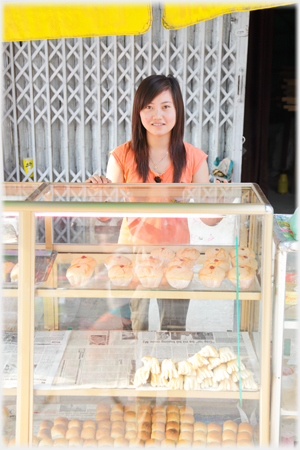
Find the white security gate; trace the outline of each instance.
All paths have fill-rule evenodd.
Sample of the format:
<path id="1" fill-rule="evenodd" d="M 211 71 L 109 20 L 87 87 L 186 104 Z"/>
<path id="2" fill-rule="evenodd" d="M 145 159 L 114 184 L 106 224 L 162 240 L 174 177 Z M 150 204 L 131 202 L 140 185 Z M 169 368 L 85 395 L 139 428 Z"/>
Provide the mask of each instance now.
<path id="1" fill-rule="evenodd" d="M 234 181 L 240 182 L 244 104 L 249 12 L 229 14 L 178 31 L 168 31 L 163 28 L 161 22 L 162 9 L 157 5 L 153 7 L 153 23 L 150 31 L 140 36 L 99 37 L 3 43 L 3 147 L 3 181 L 34 181 L 75 182 L 84 181 L 93 173 L 105 173 L 109 152 L 131 138 L 131 111 L 134 94 L 141 80 L 151 74 L 173 74 L 181 85 L 186 111 L 185 140 L 205 151 L 209 156 L 208 161 L 210 168 L 216 156 L 222 157 L 229 156 L 234 162 Z M 33 158 L 33 170 L 26 173 L 23 167 L 23 158 Z"/>

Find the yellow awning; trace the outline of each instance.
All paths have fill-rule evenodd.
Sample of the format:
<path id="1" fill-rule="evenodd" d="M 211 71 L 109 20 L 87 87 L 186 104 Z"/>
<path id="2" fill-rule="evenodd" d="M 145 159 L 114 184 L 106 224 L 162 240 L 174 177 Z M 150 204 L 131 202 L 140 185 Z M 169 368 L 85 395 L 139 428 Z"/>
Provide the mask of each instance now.
<path id="1" fill-rule="evenodd" d="M 255 2 L 242 2 L 244 1 L 236 2 L 226 3 L 206 2 L 208 3 L 196 2 L 183 4 L 174 2 L 164 2 L 163 15 L 162 19 L 163 27 L 169 30 L 173 30 L 182 28 L 196 24 L 203 21 L 210 20 L 220 15 L 242 11 L 247 11 L 288 5 L 293 4 L 297 2 L 289 2 L 281 0 Z"/>
<path id="2" fill-rule="evenodd" d="M 94 3 L 86 4 L 76 3 L 72 4 L 41 4 L 7 3 L 3 5 L 2 17 L 3 23 L 3 31 L 2 40 L 5 42 L 49 39 L 70 38 L 75 38 L 91 36 L 134 35 L 142 34 L 146 32 L 150 29 L 152 22 L 152 8 L 150 2 L 125 4 L 116 2 L 109 4 Z"/>

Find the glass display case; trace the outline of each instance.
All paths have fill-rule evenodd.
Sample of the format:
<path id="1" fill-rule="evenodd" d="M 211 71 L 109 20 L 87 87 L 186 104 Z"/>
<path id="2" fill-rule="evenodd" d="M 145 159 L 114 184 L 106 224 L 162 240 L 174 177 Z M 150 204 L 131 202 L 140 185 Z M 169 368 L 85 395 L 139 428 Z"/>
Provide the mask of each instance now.
<path id="1" fill-rule="evenodd" d="M 298 441 L 297 429 L 298 425 L 297 390 L 297 370 L 298 366 L 297 355 L 297 344 L 298 322 L 297 318 L 298 302 L 298 272 L 297 268 L 299 244 L 293 237 L 288 221 L 291 216 L 276 214 L 274 218 L 274 245 L 275 249 L 274 272 L 274 306 L 273 310 L 272 377 L 271 414 L 271 443 L 276 446 L 283 445 L 296 445 Z"/>
<path id="2" fill-rule="evenodd" d="M 217 443 L 228 440 L 246 441 L 245 445 L 267 445 L 269 441 L 271 284 L 273 209 L 256 184 L 161 184 L 119 184 L 95 185 L 76 183 L 43 183 L 26 199 L 4 201 L 3 209 L 6 216 L 17 210 L 19 217 L 19 276 L 9 294 L 18 295 L 19 308 L 18 353 L 18 369 L 23 372 L 17 383 L 17 403 L 16 444 L 22 444 L 58 445 L 123 446 L 179 446 Z"/>

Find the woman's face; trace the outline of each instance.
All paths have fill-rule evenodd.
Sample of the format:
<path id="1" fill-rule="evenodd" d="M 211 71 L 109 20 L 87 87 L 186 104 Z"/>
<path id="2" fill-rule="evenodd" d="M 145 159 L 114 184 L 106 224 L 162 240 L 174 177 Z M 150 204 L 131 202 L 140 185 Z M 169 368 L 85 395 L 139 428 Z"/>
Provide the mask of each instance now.
<path id="1" fill-rule="evenodd" d="M 172 96 L 170 89 L 162 92 L 156 97 L 144 108 L 140 112 L 141 121 L 147 132 L 152 135 L 157 137 L 161 136 L 171 135 L 171 131 L 175 125 L 176 121 L 176 112 Z"/>

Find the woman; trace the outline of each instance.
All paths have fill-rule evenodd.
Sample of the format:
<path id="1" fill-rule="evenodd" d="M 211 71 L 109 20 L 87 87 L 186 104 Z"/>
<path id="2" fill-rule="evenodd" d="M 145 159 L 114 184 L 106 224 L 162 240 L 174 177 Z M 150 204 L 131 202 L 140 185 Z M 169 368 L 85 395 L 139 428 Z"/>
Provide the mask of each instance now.
<path id="1" fill-rule="evenodd" d="M 107 177 L 95 175 L 88 178 L 87 182 L 94 183 L 209 183 L 209 173 L 206 154 L 199 149 L 183 141 L 184 129 L 184 106 L 181 92 L 178 82 L 173 76 L 151 75 L 143 80 L 139 86 L 134 98 L 132 118 L 132 140 L 119 146 L 111 152 L 107 168 Z M 174 236 L 176 236 L 176 244 L 190 244 L 190 238 L 187 219 L 171 219 L 166 226 L 162 226 L 161 219 L 125 219 L 122 224 L 118 243 L 135 245 L 150 244 L 174 244 Z M 149 299 L 131 299 L 130 304 L 132 325 L 132 329 L 148 329 L 148 315 Z M 174 300 L 169 301 L 157 299 L 161 318 L 165 307 L 174 306 Z M 208 225 L 214 225 L 220 220 L 216 219 L 202 219 Z M 189 300 L 176 300 L 184 306 L 186 312 Z"/>

